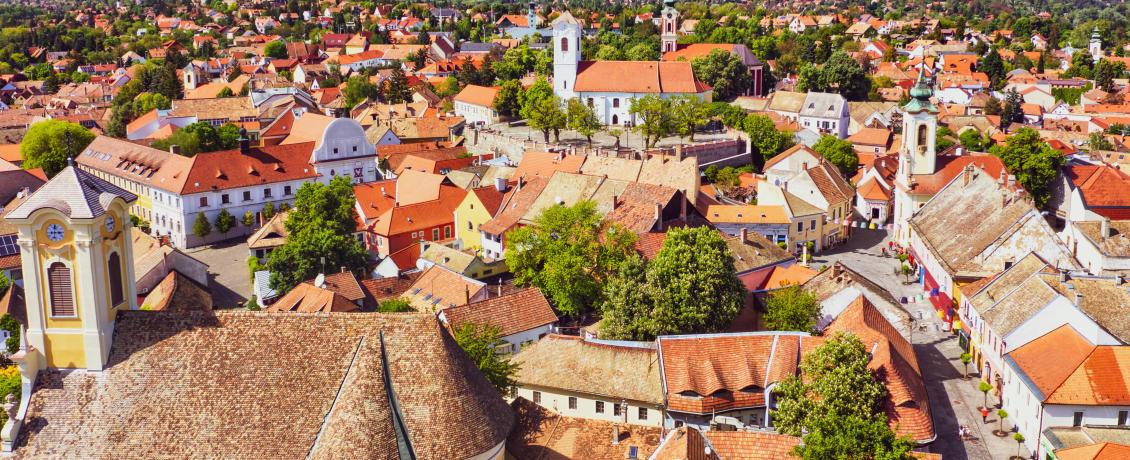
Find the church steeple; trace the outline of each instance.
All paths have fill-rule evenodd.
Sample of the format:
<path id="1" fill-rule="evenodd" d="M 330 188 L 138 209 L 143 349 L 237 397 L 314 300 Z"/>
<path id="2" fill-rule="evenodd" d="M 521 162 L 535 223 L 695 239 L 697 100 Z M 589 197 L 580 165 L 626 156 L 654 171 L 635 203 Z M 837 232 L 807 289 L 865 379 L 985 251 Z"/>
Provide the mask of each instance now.
<path id="1" fill-rule="evenodd" d="M 925 63 L 923 63 L 914 86 L 909 91 L 911 98 L 902 108 L 904 113 L 903 120 L 902 145 L 899 152 L 900 156 L 898 178 L 905 183 L 909 183 L 910 175 L 927 175 L 935 173 L 936 163 L 936 134 L 938 109 L 931 100 L 933 93 L 932 85 L 925 76 Z"/>
<path id="2" fill-rule="evenodd" d="M 674 7 L 674 0 L 665 0 L 665 6 L 661 12 L 661 53 L 674 52 L 677 48 L 678 12 Z"/>

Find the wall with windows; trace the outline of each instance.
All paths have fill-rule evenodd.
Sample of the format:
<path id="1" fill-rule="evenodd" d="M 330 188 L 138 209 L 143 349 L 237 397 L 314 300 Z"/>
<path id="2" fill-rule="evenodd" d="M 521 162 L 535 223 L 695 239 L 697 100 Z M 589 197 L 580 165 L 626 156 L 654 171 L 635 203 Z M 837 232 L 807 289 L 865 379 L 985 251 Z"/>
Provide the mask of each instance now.
<path id="1" fill-rule="evenodd" d="M 188 248 L 249 235 L 258 227 L 262 210 L 267 203 L 272 203 L 276 210 L 284 203 L 293 206 L 295 195 L 303 180 L 289 181 L 191 194 L 180 197 L 181 208 L 177 220 L 177 231 L 183 225 L 182 233 L 177 234 L 184 244 L 177 244 L 177 239 L 173 237 L 174 245 L 181 248 Z M 215 228 L 215 220 L 221 209 L 225 209 L 236 218 L 237 224 L 227 234 L 220 234 Z M 197 215 L 203 211 L 213 226 L 213 232 L 203 239 L 193 234 L 193 228 Z M 244 215 L 249 211 L 256 215 L 255 224 L 251 227 L 244 226 L 242 222 Z"/>
<path id="2" fill-rule="evenodd" d="M 607 398 L 595 395 L 578 393 L 565 390 L 533 386 L 518 386 L 517 395 L 564 416 L 637 425 L 657 427 L 663 425 L 664 413 L 660 404 L 623 400 L 619 398 Z M 626 414 L 622 411 L 626 406 Z"/>

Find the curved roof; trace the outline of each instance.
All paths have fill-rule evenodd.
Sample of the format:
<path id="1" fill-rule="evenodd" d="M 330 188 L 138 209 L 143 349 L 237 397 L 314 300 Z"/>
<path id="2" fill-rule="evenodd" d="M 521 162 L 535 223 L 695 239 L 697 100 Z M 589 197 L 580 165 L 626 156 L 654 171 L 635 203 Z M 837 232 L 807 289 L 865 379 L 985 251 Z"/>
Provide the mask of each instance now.
<path id="1" fill-rule="evenodd" d="M 121 198 L 128 203 L 136 200 L 137 196 L 76 167 L 72 163 L 41 187 L 20 205 L 7 214 L 6 219 L 25 219 L 38 210 L 49 208 L 57 210 L 70 218 L 93 218 L 104 214 L 114 198 Z"/>

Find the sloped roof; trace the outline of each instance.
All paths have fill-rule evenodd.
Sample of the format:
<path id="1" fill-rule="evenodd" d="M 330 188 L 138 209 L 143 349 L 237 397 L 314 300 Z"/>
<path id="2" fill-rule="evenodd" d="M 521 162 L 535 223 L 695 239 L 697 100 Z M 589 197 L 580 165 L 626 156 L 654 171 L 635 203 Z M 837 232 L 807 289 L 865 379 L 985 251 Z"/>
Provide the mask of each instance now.
<path id="1" fill-rule="evenodd" d="M 1021 346 L 1009 353 L 1007 357 L 1017 366 L 1034 388 L 1036 396 L 1041 401 L 1056 390 L 1092 352 L 1096 348 L 1067 323 Z"/>
<path id="2" fill-rule="evenodd" d="M 398 438 L 409 437 L 415 458 L 467 458 L 483 453 L 503 441 L 513 426 L 513 416 L 506 404 L 431 314 L 323 313 L 319 314 L 246 312 L 196 313 L 125 311 L 118 313 L 108 367 L 100 372 L 46 370 L 39 374 L 17 450 L 17 456 L 83 458 L 112 456 L 175 457 L 332 458 L 349 457 L 398 458 Z"/>
<path id="3" fill-rule="evenodd" d="M 499 91 L 500 87 L 490 87 L 474 85 L 467 85 L 454 97 L 454 101 L 461 102 L 473 105 L 491 108 L 494 108 L 494 101 Z"/>
<path id="4" fill-rule="evenodd" d="M 468 304 L 444 309 L 443 314 L 453 329 L 465 324 L 490 325 L 498 328 L 502 337 L 527 331 L 556 322 L 558 318 L 545 297 L 537 287 L 530 287 L 507 294 Z"/>
<path id="5" fill-rule="evenodd" d="M 1118 460 L 1130 458 L 1130 445 L 1107 442 L 1099 443 L 1071 448 L 1056 450 L 1055 453 L 1057 459 L 1062 460 Z"/>
<path id="6" fill-rule="evenodd" d="M 1070 374 L 1056 390 L 1046 397 L 1045 404 L 1054 404 L 1118 406 L 1130 405 L 1130 390 L 1125 383 L 1130 380 L 1130 346 L 1099 346 L 1076 368 Z"/>
<path id="7" fill-rule="evenodd" d="M 656 348 L 651 342 L 623 344 L 616 342 L 586 340 L 579 337 L 552 334 L 524 348 L 511 359 L 520 366 L 515 379 L 522 385 L 556 388 L 614 399 L 622 399 L 659 404 L 663 403 L 663 391 Z"/>
<path id="8" fill-rule="evenodd" d="M 73 162 L 32 194 L 20 205 L 6 214 L 6 219 L 25 219 L 39 209 L 52 208 L 71 218 L 93 218 L 105 213 L 113 199 L 120 198 L 129 203 L 135 202 L 137 196 L 74 166 Z"/>
<path id="9" fill-rule="evenodd" d="M 654 93 L 699 93 L 710 90 L 710 87 L 696 79 L 689 62 L 625 61 L 582 61 L 578 67 L 574 90 L 581 92 Z"/>

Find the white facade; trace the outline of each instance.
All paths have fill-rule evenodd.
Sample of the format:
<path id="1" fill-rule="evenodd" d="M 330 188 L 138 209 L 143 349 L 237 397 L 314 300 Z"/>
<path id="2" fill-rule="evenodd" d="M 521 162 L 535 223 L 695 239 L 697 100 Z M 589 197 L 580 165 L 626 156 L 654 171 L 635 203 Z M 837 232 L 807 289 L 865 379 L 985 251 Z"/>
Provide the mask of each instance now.
<path id="1" fill-rule="evenodd" d="M 553 83 L 554 93 L 563 100 L 567 100 L 576 96 L 574 89 L 578 72 L 578 67 L 581 60 L 581 45 L 580 41 L 582 33 L 581 27 L 571 15 L 566 12 L 551 24 L 553 34 L 552 43 L 554 55 L 554 68 Z"/>
<path id="2" fill-rule="evenodd" d="M 616 423 L 657 427 L 662 425 L 665 415 L 658 404 L 612 398 L 602 398 L 597 395 L 585 394 L 559 389 L 527 385 L 518 387 L 517 395 L 566 417 L 574 417 Z"/>
<path id="3" fill-rule="evenodd" d="M 364 130 L 357 121 L 347 118 L 338 118 L 328 124 L 311 154 L 310 163 L 319 177 L 319 182 L 327 183 L 339 174 L 351 176 L 353 183 L 372 182 L 378 180 L 377 167 L 377 158 L 374 145 L 368 142 Z"/>
<path id="4" fill-rule="evenodd" d="M 811 92 L 806 95 L 805 100 L 798 114 L 798 125 L 802 128 L 818 133 L 833 135 L 840 139 L 848 137 L 848 130 L 850 123 L 850 114 L 848 102 L 843 96 L 833 93 L 825 93 Z"/>
<path id="5" fill-rule="evenodd" d="M 455 101 L 453 107 L 456 115 L 464 117 L 465 121 L 468 125 L 476 125 L 480 124 L 485 125 L 496 123 L 498 120 L 498 113 L 493 108 L 459 101 Z"/>

